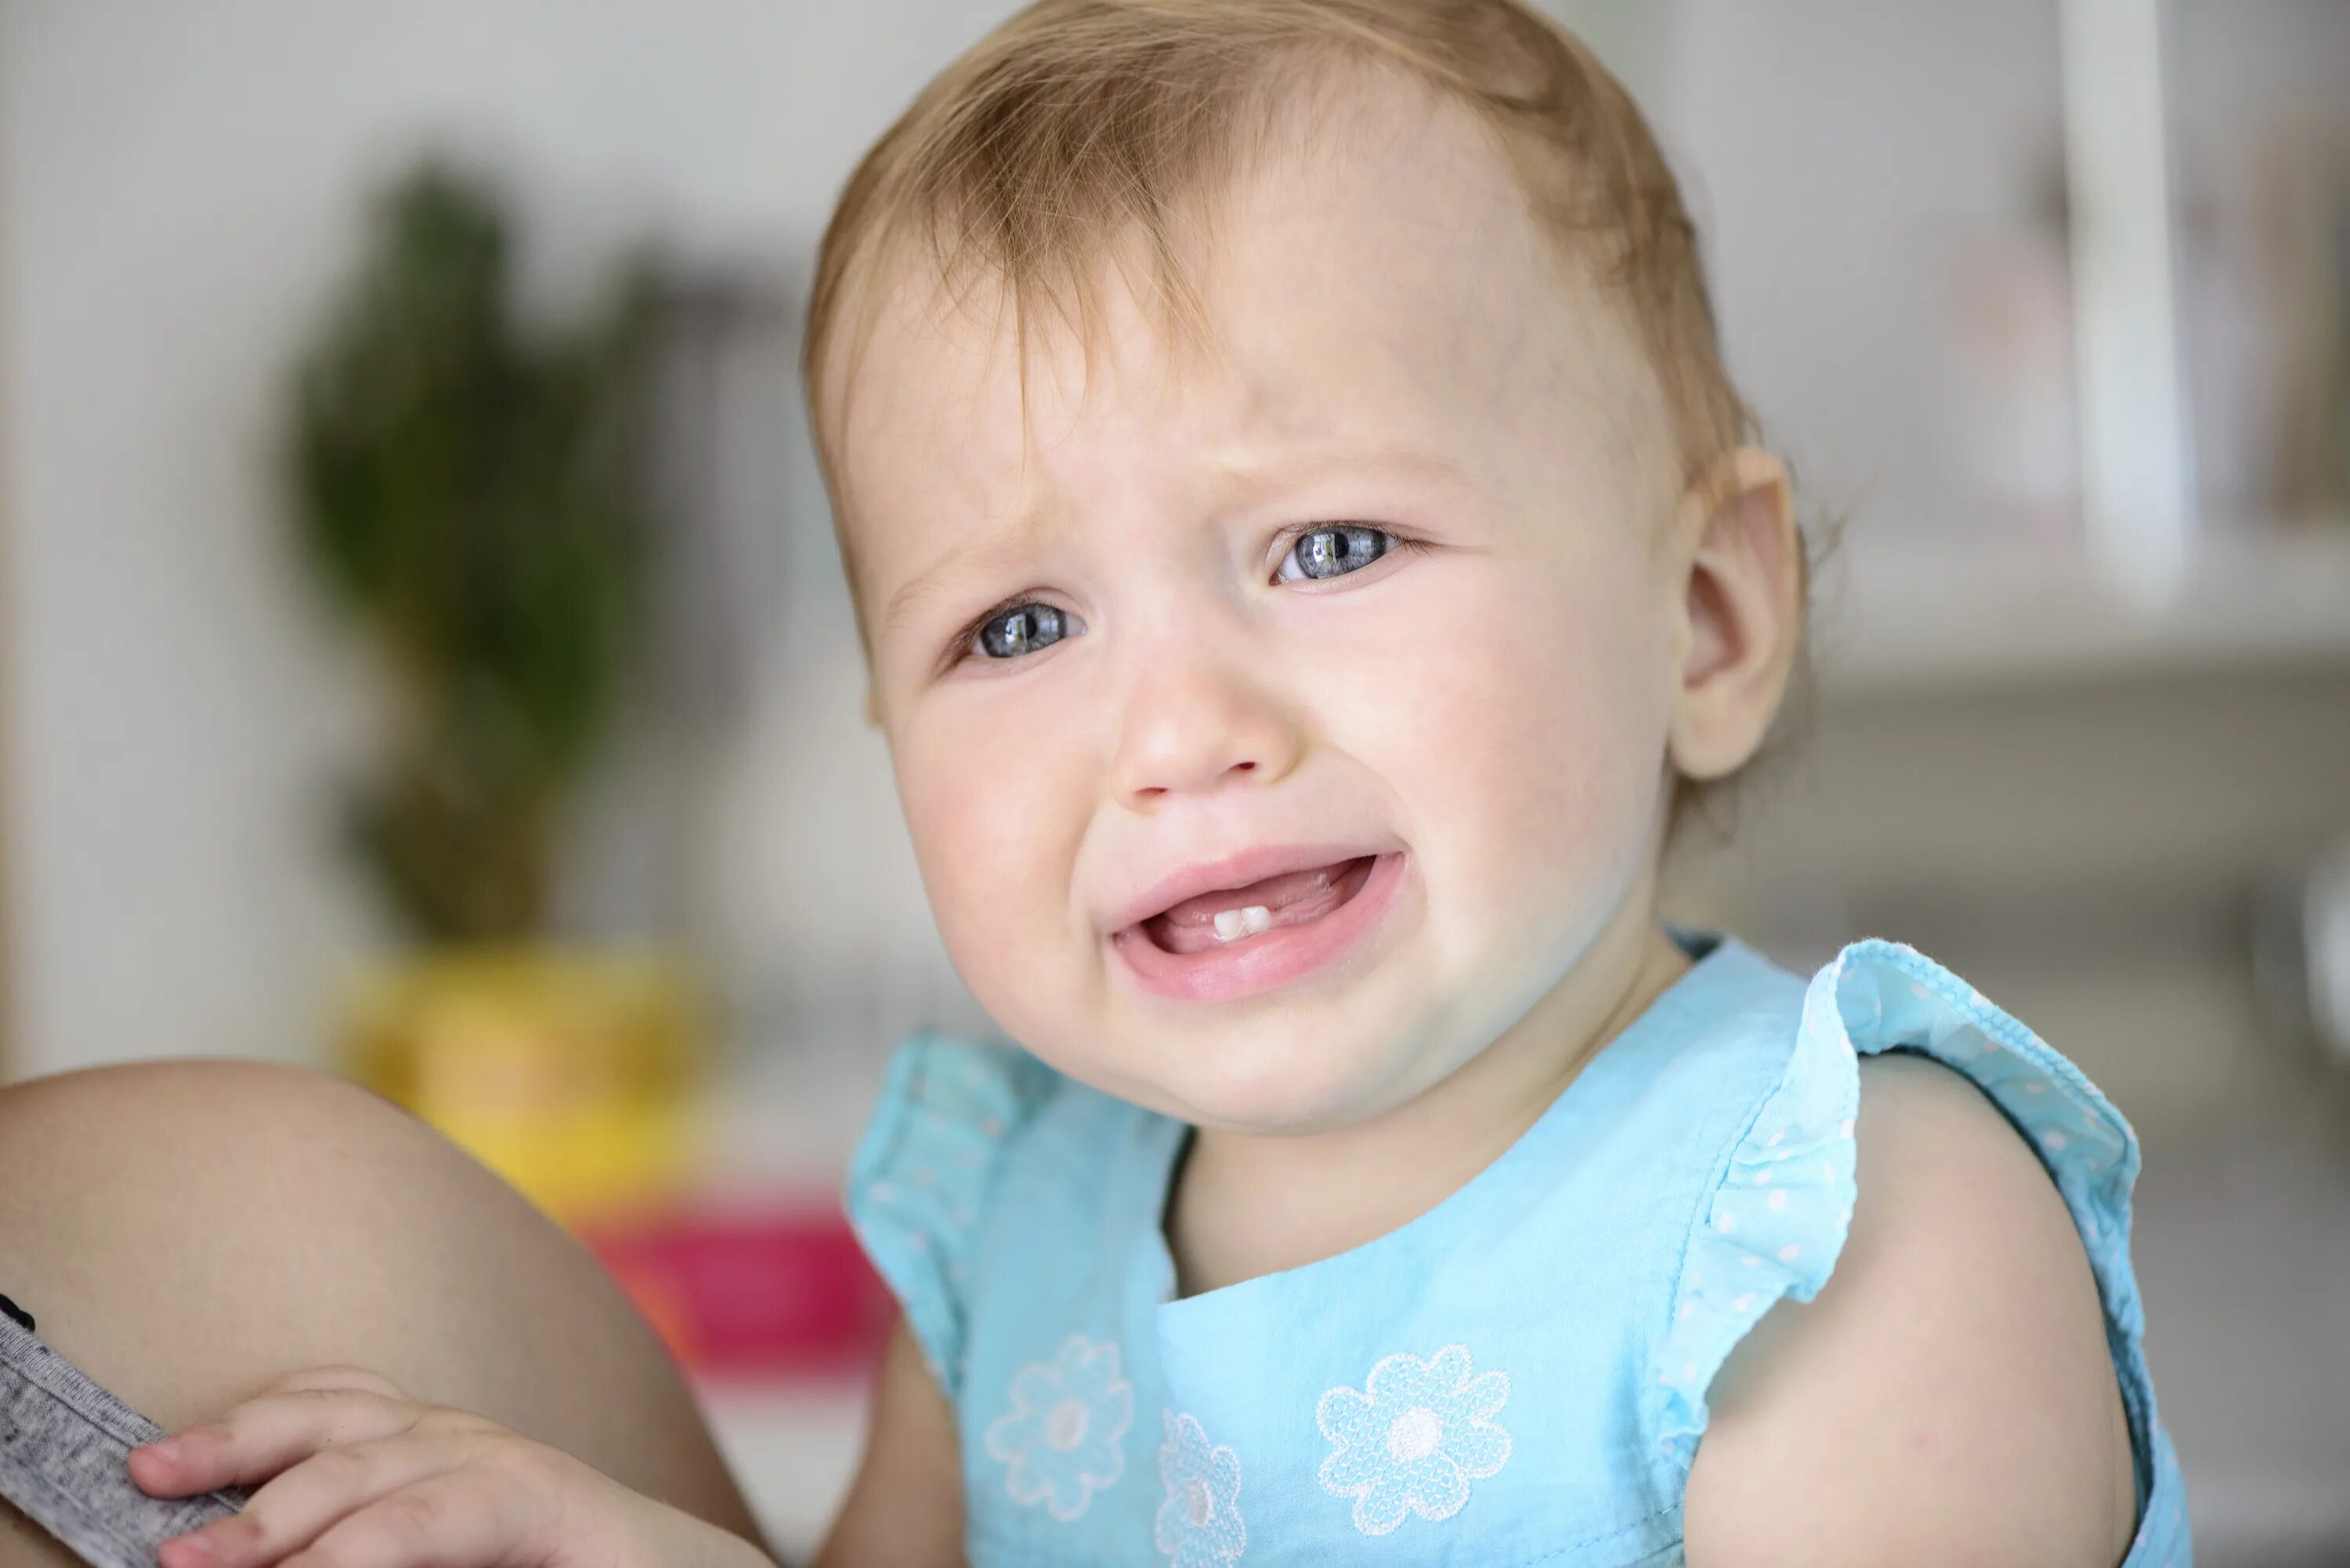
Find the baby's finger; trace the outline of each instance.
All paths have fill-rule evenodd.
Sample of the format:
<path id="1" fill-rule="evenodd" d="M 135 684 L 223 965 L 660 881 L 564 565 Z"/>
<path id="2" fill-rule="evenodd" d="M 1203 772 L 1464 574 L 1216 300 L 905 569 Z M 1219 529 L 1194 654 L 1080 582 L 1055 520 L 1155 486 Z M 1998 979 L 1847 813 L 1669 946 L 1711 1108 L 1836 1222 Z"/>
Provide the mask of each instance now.
<path id="1" fill-rule="evenodd" d="M 328 1449 L 293 1466 L 260 1489 L 240 1512 L 161 1543 L 158 1557 L 162 1568 L 244 1568 L 250 1564 L 273 1563 L 307 1545 L 338 1521 L 398 1490 L 438 1476 L 465 1461 L 469 1450 L 460 1442 L 413 1434 Z"/>
<path id="2" fill-rule="evenodd" d="M 265 1396 L 236 1407 L 218 1420 L 134 1449 L 129 1460 L 133 1481 L 152 1496 L 188 1496 L 224 1486 L 262 1481 L 322 1449 L 399 1435 L 415 1425 L 421 1407 L 370 1393 L 348 1389 L 315 1389 Z"/>
<path id="3" fill-rule="evenodd" d="M 447 1564 L 482 1565 L 506 1563 L 531 1534 L 537 1511 L 546 1507 L 547 1488 L 474 1464 L 400 1490 L 339 1521 L 304 1551 L 284 1561 L 283 1568 L 441 1568 Z"/>

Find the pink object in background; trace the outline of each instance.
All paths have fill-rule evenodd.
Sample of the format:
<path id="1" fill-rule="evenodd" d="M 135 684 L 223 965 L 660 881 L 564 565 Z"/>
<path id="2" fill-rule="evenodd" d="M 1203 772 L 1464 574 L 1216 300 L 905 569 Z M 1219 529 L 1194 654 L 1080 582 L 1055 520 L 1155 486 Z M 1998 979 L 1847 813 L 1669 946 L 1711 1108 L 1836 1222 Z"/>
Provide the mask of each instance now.
<path id="1" fill-rule="evenodd" d="M 702 1212 L 688 1209 L 588 1227 L 584 1238 L 697 1382 L 731 1384 L 858 1380 L 869 1375 L 896 1314 L 894 1300 L 865 1258 L 831 1193 L 795 1195 L 767 1206 Z"/>

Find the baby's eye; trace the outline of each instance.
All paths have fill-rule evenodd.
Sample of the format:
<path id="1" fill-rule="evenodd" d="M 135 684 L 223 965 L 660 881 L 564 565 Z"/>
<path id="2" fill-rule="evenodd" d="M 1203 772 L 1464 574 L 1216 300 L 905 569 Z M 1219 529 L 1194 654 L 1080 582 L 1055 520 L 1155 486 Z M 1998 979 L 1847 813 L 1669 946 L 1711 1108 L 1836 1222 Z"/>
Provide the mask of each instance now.
<path id="1" fill-rule="evenodd" d="M 993 659 L 1008 659 L 1038 650 L 1085 630 L 1082 621 L 1073 614 L 1044 603 L 1024 603 L 1002 611 L 982 623 L 972 639 L 977 650 Z"/>
<path id="2" fill-rule="evenodd" d="M 1383 556 L 1401 542 L 1394 535 L 1376 527 L 1341 524 L 1316 527 L 1299 535 L 1282 559 L 1276 580 L 1284 582 L 1333 577 L 1355 571 Z"/>

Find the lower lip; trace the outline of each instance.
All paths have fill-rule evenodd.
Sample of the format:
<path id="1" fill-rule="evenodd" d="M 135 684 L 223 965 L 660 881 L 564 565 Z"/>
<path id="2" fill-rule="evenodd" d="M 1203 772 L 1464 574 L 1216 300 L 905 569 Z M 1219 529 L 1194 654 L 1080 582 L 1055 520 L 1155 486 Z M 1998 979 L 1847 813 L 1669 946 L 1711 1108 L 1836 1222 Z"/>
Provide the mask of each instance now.
<path id="1" fill-rule="evenodd" d="M 1378 855 L 1366 879 L 1353 898 L 1317 919 L 1274 929 L 1237 941 L 1184 955 L 1159 948 L 1137 926 L 1112 936 L 1111 942 L 1144 992 L 1175 1000 L 1206 1002 L 1236 999 L 1288 984 L 1336 962 L 1357 948 L 1380 923 L 1402 882 L 1404 857 L 1400 852 Z"/>

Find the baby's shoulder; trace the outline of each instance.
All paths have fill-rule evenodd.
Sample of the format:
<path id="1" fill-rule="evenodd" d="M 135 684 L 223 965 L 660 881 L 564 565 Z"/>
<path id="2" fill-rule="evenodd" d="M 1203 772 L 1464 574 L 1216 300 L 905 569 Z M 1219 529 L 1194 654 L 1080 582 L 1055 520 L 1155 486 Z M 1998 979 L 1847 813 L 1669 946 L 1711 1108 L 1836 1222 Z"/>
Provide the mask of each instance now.
<path id="1" fill-rule="evenodd" d="M 1690 1562 L 1939 1562 L 1953 1540 L 1989 1558 L 2102 1565 L 2116 1562 L 2128 1543 L 2137 1511 L 2131 1437 L 2109 1351 L 2106 1311 L 2075 1217 L 2038 1156 L 1975 1081 L 1921 1054 L 1867 1055 L 1860 1062 L 1854 1201 L 1848 1234 L 1834 1272 L 1812 1303 L 1775 1309 L 1731 1355 L 1711 1389 L 1711 1421 L 1687 1484 L 1686 1529 Z"/>

